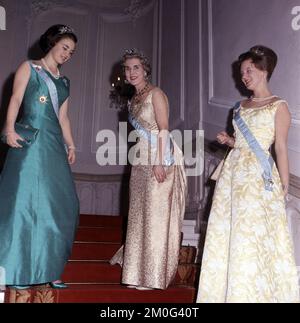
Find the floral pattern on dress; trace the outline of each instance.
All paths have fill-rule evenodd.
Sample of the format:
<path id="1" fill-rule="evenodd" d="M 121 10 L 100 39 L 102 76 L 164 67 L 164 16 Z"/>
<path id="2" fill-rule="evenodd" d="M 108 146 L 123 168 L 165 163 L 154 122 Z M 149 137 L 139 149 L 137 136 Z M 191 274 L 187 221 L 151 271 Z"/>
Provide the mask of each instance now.
<path id="1" fill-rule="evenodd" d="M 299 302 L 299 287 L 293 247 L 287 224 L 284 196 L 278 171 L 275 165 L 273 171 L 274 191 L 270 192 L 265 190 L 262 175 L 262 168 L 234 122 L 236 140 L 235 147 L 228 156 L 225 162 L 219 179 L 216 186 L 208 227 L 202 263 L 197 302 L 206 303 L 282 303 Z M 267 154 L 269 147 L 273 144 L 275 137 L 275 114 L 282 100 L 275 103 L 259 108 L 241 108 L 241 116 L 247 124 L 251 131 Z"/>

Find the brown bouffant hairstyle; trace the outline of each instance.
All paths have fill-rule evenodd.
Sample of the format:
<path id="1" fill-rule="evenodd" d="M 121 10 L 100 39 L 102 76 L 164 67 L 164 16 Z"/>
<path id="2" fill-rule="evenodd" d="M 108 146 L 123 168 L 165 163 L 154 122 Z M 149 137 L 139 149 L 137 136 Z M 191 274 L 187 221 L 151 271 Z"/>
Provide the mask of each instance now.
<path id="1" fill-rule="evenodd" d="M 43 52 L 46 54 L 62 39 L 64 38 L 68 38 L 72 39 L 75 43 L 76 45 L 77 41 L 77 37 L 74 32 L 73 29 L 65 25 L 59 24 L 51 26 L 42 36 L 41 36 L 39 41 L 39 45 Z"/>
<path id="2" fill-rule="evenodd" d="M 271 49 L 267 47 L 261 45 L 257 45 L 253 47 L 249 50 L 249 51 L 240 55 L 238 61 L 240 66 L 245 61 L 250 59 L 252 61 L 256 68 L 262 71 L 266 71 L 268 75 L 267 76 L 268 81 L 270 80 L 275 68 L 276 67 L 278 58 L 276 53 Z"/>
<path id="3" fill-rule="evenodd" d="M 124 65 L 127 59 L 129 59 L 136 58 L 140 60 L 143 67 L 147 74 L 148 79 L 151 76 L 152 70 L 149 60 L 143 52 L 138 49 L 134 48 L 132 49 L 126 50 L 122 58 L 122 65 L 124 68 Z"/>

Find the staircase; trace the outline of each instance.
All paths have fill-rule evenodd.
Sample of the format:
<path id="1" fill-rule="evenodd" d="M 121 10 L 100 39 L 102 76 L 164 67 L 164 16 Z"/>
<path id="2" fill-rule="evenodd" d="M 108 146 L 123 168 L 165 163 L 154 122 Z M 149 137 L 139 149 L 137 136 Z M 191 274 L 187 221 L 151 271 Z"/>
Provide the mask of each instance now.
<path id="1" fill-rule="evenodd" d="M 111 266 L 108 261 L 120 247 L 122 242 L 123 228 L 123 224 L 122 217 L 110 216 L 81 215 L 79 227 L 77 232 L 72 254 L 63 274 L 62 280 L 68 284 L 69 288 L 61 290 L 57 289 L 52 289 L 45 285 L 33 287 L 27 290 L 19 290 L 7 289 L 5 296 L 5 303 L 118 303 L 191 303 L 194 301 L 196 292 L 195 286 L 199 270 L 198 266 L 194 264 L 196 255 L 196 248 L 192 247 L 181 247 L 178 271 L 175 280 L 167 290 L 163 291 L 159 290 L 139 291 L 135 289 L 130 289 L 120 284 L 121 278 L 121 268 L 117 265 Z"/>

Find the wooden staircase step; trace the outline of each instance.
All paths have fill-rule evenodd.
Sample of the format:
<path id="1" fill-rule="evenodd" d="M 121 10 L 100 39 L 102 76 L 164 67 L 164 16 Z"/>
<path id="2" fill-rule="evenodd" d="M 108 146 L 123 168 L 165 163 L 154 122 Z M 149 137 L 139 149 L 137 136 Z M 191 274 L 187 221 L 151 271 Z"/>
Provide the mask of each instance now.
<path id="1" fill-rule="evenodd" d="M 193 303 L 195 298 L 195 288 L 180 286 L 172 286 L 165 290 L 155 290 L 141 291 L 134 289 L 130 289 L 120 285 L 70 285 L 69 288 L 63 290 L 47 288 L 32 288 L 28 290 L 21 291 L 17 293 L 15 290 L 9 290 L 6 294 L 6 302 L 15 303 L 29 302 L 36 303 Z"/>
<path id="2" fill-rule="evenodd" d="M 110 227 L 114 226 L 118 227 L 122 227 L 123 219 L 123 217 L 119 216 L 113 216 L 97 215 L 93 215 L 81 214 L 80 217 L 79 226 L 102 226 L 100 227 L 106 226 L 110 226 Z"/>
<path id="3" fill-rule="evenodd" d="M 60 291 L 58 297 L 60 303 L 67 303 L 71 302 L 74 303 L 78 302 L 101 303 L 170 303 L 192 303 L 195 296 L 195 289 L 187 287 L 171 287 L 164 291 L 159 290 L 141 291 L 134 289 L 130 289 L 126 287 L 118 285 L 112 286 L 96 285 L 87 287 L 83 285 L 79 286 L 75 285 L 66 290 Z"/>
<path id="4" fill-rule="evenodd" d="M 79 227 L 77 231 L 75 241 L 70 259 L 66 266 L 62 278 L 70 287 L 63 290 L 47 288 L 40 286 L 33 287 L 27 290 L 17 291 L 8 289 L 5 295 L 7 303 L 21 302 L 38 303 L 36 302 L 49 303 L 190 303 L 194 302 L 199 272 L 199 266 L 194 264 L 197 248 L 187 247 L 181 247 L 179 259 L 179 264 L 176 276 L 174 281 L 168 289 L 164 291 L 159 290 L 141 291 L 134 289 L 130 289 L 121 284 L 121 276 L 122 270 L 119 265 L 110 265 L 108 261 L 121 246 L 124 227 L 123 222 L 123 217 L 117 216 L 93 215 L 84 214 L 80 216 Z"/>
<path id="5" fill-rule="evenodd" d="M 101 227 L 81 226 L 80 225 L 77 230 L 75 238 L 75 241 L 92 242 L 121 242 L 122 238 L 122 232 L 121 227 L 117 226 L 113 227 L 109 227 L 105 226 Z"/>
<path id="6" fill-rule="evenodd" d="M 112 257 L 117 251 L 121 246 L 121 244 L 119 243 L 114 243 L 92 242 L 76 242 L 73 244 L 73 248 L 70 260 L 110 260 Z"/>
<path id="7" fill-rule="evenodd" d="M 103 261 L 69 261 L 62 276 L 62 280 L 67 283 L 88 284 L 120 284 L 121 280 L 121 274 L 122 270 L 119 265 L 111 265 L 107 262 Z M 189 264 L 179 264 L 176 277 L 172 285 L 181 285 L 190 286 L 194 287 L 196 279 L 199 269 L 197 265 Z"/>
<path id="8" fill-rule="evenodd" d="M 69 261 L 65 268 L 62 278 L 63 281 L 67 283 L 96 283 L 111 284 L 120 283 L 121 279 L 121 268 L 118 266 L 111 266 L 108 262 L 102 261 Z"/>

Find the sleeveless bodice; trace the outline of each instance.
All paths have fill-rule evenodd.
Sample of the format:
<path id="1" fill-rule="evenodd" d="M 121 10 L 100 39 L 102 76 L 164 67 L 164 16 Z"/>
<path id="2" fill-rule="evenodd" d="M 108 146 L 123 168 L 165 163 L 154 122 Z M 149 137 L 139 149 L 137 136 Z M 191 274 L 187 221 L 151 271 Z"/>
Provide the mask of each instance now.
<path id="1" fill-rule="evenodd" d="M 260 144 L 264 150 L 268 150 L 274 142 L 275 138 L 275 115 L 280 103 L 284 102 L 286 101 L 279 100 L 259 108 L 247 108 L 241 107 L 240 114 L 242 118 L 245 122 L 254 136 Z M 236 136 L 235 148 L 244 149 L 250 149 L 243 135 L 239 130 L 234 120 L 233 122 Z"/>
<path id="2" fill-rule="evenodd" d="M 39 75 L 37 71 L 43 67 L 30 63 L 31 71 L 30 78 L 26 88 L 23 100 L 23 111 L 22 122 L 27 123 L 36 128 L 46 130 L 50 128 L 59 132 L 61 131 L 59 123 L 52 104 L 48 88 L 44 80 Z M 65 77 L 61 77 L 58 79 L 54 78 L 49 72 L 45 70 L 47 74 L 55 84 L 57 91 L 59 107 L 65 102 L 69 95 L 69 80 Z"/>

